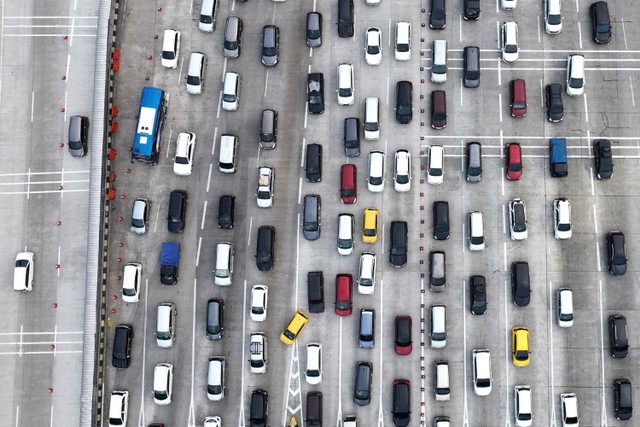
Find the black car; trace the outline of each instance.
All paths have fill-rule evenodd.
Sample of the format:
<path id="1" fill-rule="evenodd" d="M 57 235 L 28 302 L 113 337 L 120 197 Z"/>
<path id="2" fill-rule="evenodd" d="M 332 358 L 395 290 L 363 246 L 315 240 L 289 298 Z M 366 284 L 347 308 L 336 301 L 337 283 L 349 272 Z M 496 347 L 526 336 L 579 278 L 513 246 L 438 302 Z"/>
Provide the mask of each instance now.
<path id="1" fill-rule="evenodd" d="M 627 379 L 616 379 L 614 382 L 614 403 L 615 415 L 618 420 L 629 420 L 632 416 L 633 407 L 632 402 L 632 389 L 631 382 Z"/>
<path id="2" fill-rule="evenodd" d="M 478 20 L 480 15 L 480 0 L 464 0 L 464 11 L 463 18 L 466 20 Z"/>
<path id="3" fill-rule="evenodd" d="M 435 201 L 433 204 L 433 217 L 434 239 L 439 240 L 444 240 L 449 239 L 450 234 L 449 217 L 449 207 L 447 201 Z"/>
<path id="4" fill-rule="evenodd" d="M 396 88 L 396 93 L 397 97 L 396 102 L 396 121 L 400 124 L 409 124 L 412 120 L 412 113 L 413 109 L 412 104 L 412 83 L 409 81 L 398 81 Z"/>
<path id="5" fill-rule="evenodd" d="M 393 422 L 396 427 L 405 427 L 409 425 L 410 415 L 410 381 L 405 379 L 396 379 L 393 383 L 393 399 L 392 406 Z"/>
<path id="6" fill-rule="evenodd" d="M 186 210 L 188 199 L 187 191 L 183 190 L 175 190 L 170 193 L 169 207 L 167 219 L 168 225 L 168 231 L 174 233 L 180 233 L 184 231 L 185 225 Z"/>
<path id="7" fill-rule="evenodd" d="M 369 404 L 371 400 L 371 390 L 373 371 L 373 365 L 369 362 L 358 362 L 356 366 L 356 372 L 353 399 L 354 403 L 359 406 L 365 406 Z"/>
<path id="8" fill-rule="evenodd" d="M 547 111 L 547 117 L 550 122 L 559 122 L 563 120 L 563 113 L 564 111 L 562 99 L 562 93 L 563 89 L 561 84 L 550 84 L 546 86 L 545 93 L 545 99 Z"/>
<path id="9" fill-rule="evenodd" d="M 231 195 L 223 195 L 219 197 L 218 214 L 218 227 L 222 229 L 232 229 L 234 225 L 235 200 L 235 196 Z"/>
<path id="10" fill-rule="evenodd" d="M 317 12 L 310 12 L 307 14 L 306 29 L 306 42 L 307 46 L 312 47 L 317 47 L 321 46 L 322 42 L 322 15 Z"/>
<path id="11" fill-rule="evenodd" d="M 251 395 L 250 405 L 249 424 L 250 427 L 267 427 L 268 405 L 268 396 L 267 391 L 260 389 L 253 391 Z"/>
<path id="12" fill-rule="evenodd" d="M 344 152 L 347 157 L 358 157 L 360 154 L 360 123 L 359 118 L 350 118 L 344 118 L 344 129 L 343 138 Z"/>
<path id="13" fill-rule="evenodd" d="M 608 251 L 608 266 L 609 272 L 613 275 L 624 275 L 626 271 L 627 266 L 625 238 L 623 233 L 619 231 L 612 231 L 607 234 L 606 243 Z"/>
<path id="14" fill-rule="evenodd" d="M 531 294 L 530 284 L 529 267 L 527 262 L 513 262 L 511 266 L 512 295 L 514 304 L 519 307 L 523 307 L 528 305 L 530 301 L 530 292 Z"/>
<path id="15" fill-rule="evenodd" d="M 324 297 L 324 286 L 323 271 L 313 271 L 308 273 L 307 277 L 308 293 L 308 308 L 310 313 L 323 313 L 325 308 Z"/>
<path id="16" fill-rule="evenodd" d="M 432 29 L 445 29 L 446 23 L 445 0 L 431 0 L 431 7 L 430 12 L 429 27 Z"/>
<path id="17" fill-rule="evenodd" d="M 486 313 L 487 306 L 486 285 L 485 277 L 480 275 L 475 275 L 470 277 L 471 301 L 470 307 L 471 309 L 471 313 L 477 315 L 481 315 Z"/>
<path id="18" fill-rule="evenodd" d="M 628 350 L 629 346 L 628 339 L 627 323 L 626 319 L 623 315 L 618 314 L 609 316 L 609 323 L 611 347 L 611 356 L 618 359 L 625 358 L 628 354 Z"/>
<path id="19" fill-rule="evenodd" d="M 267 272 L 272 270 L 274 266 L 275 254 L 275 241 L 276 235 L 275 228 L 271 226 L 261 226 L 258 230 L 256 253 L 256 260 L 258 271 Z"/>
<path id="20" fill-rule="evenodd" d="M 407 262 L 408 230 L 406 221 L 391 221 L 391 239 L 390 256 L 389 261 L 392 266 L 399 268 L 405 266 Z"/>
<path id="21" fill-rule="evenodd" d="M 397 354 L 402 355 L 407 355 L 411 353 L 412 349 L 412 341 L 411 334 L 412 324 L 412 320 L 410 316 L 397 316 L 395 319 L 395 350 Z"/>
<path id="22" fill-rule="evenodd" d="M 446 252 L 437 250 L 435 251 L 430 251 L 429 256 L 429 278 L 430 290 L 437 292 L 441 292 L 445 290 L 446 286 Z"/>
<path id="23" fill-rule="evenodd" d="M 133 330 L 131 326 L 124 324 L 120 324 L 116 327 L 113 341 L 112 362 L 112 366 L 116 368 L 128 368 L 130 364 L 131 350 L 131 343 L 133 335 Z"/>
<path id="24" fill-rule="evenodd" d="M 353 37 L 354 33 L 354 9 L 353 0 L 338 0 L 338 35 L 343 38 L 348 37 Z"/>
<path id="25" fill-rule="evenodd" d="M 322 145 L 318 144 L 308 144 L 306 148 L 306 156 L 305 173 L 305 177 L 308 182 L 320 182 L 322 179 L 322 171 L 323 149 Z"/>
<path id="26" fill-rule="evenodd" d="M 324 102 L 324 80 L 323 73 L 308 73 L 308 80 L 307 92 L 308 96 L 308 109 L 311 114 L 319 114 L 323 113 L 325 109 Z"/>
<path id="27" fill-rule="evenodd" d="M 211 298 L 207 303 L 207 325 L 206 329 L 207 333 L 207 339 L 214 341 L 221 340 L 224 335 L 224 300 L 217 298 Z"/>
<path id="28" fill-rule="evenodd" d="M 599 1 L 591 4 L 590 13 L 592 25 L 592 36 L 594 41 L 599 44 L 604 44 L 609 42 L 611 38 L 611 25 L 607 2 L 603 1 Z"/>
<path id="29" fill-rule="evenodd" d="M 597 178 L 603 180 L 612 178 L 613 173 L 613 165 L 611 146 L 611 142 L 606 139 L 602 139 L 594 141 L 594 156 Z"/>

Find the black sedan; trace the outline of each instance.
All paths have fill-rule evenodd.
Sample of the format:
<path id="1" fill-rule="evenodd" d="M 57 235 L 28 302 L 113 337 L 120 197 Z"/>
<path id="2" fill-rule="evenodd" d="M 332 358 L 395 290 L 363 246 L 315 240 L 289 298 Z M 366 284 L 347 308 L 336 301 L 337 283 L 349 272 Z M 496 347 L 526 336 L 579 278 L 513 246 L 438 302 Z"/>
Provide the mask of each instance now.
<path id="1" fill-rule="evenodd" d="M 608 266 L 609 272 L 613 275 L 624 275 L 626 271 L 627 266 L 625 238 L 623 233 L 619 231 L 610 231 L 607 235 L 606 241 L 608 253 Z"/>
<path id="2" fill-rule="evenodd" d="M 475 315 L 480 315 L 485 314 L 487 306 L 486 295 L 486 287 L 485 276 L 475 275 L 470 277 L 471 297 L 471 313 Z"/>
<path id="3" fill-rule="evenodd" d="M 550 84 L 546 86 L 545 94 L 545 98 L 547 111 L 547 117 L 550 122 L 559 122 L 563 120 L 563 110 L 562 93 L 563 89 L 561 84 Z"/>
<path id="4" fill-rule="evenodd" d="M 597 178 L 603 180 L 610 179 L 613 174 L 613 164 L 611 148 L 611 141 L 604 139 L 594 141 L 594 156 Z"/>

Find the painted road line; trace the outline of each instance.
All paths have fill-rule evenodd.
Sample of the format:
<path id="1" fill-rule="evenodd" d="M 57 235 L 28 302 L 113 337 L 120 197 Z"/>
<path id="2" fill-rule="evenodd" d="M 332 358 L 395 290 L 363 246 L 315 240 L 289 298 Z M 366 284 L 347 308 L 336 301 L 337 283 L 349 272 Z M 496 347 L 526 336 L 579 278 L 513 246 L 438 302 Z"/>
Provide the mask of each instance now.
<path id="1" fill-rule="evenodd" d="M 207 204 L 207 200 L 204 201 L 202 216 L 201 226 L 201 230 L 204 229 L 205 222 L 206 218 Z"/>

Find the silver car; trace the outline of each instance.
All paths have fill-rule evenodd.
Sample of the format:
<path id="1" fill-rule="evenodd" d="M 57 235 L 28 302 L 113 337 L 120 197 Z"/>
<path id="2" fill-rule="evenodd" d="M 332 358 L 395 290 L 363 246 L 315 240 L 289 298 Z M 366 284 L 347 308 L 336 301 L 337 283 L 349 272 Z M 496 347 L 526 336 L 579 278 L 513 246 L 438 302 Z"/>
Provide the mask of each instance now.
<path id="1" fill-rule="evenodd" d="M 150 200 L 139 198 L 134 201 L 132 212 L 131 223 L 131 231 L 137 234 L 142 234 L 146 233 L 148 226 L 148 219 L 150 207 Z"/>

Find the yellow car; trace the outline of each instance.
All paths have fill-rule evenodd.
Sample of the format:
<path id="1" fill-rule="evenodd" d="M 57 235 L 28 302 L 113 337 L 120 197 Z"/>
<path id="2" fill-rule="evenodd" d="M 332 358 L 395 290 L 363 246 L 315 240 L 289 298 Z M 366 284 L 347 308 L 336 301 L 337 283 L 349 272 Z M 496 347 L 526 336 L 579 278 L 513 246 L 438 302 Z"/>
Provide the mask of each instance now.
<path id="1" fill-rule="evenodd" d="M 363 220 L 362 239 L 364 243 L 376 243 L 378 238 L 378 210 L 373 208 L 366 208 L 363 212 Z"/>
<path id="2" fill-rule="evenodd" d="M 512 328 L 512 359 L 515 366 L 520 367 L 528 366 L 530 361 L 529 336 L 528 328 L 520 326 Z"/>
<path id="3" fill-rule="evenodd" d="M 299 309 L 294 315 L 287 325 L 283 330 L 280 336 L 280 340 L 287 345 L 291 345 L 307 324 L 309 320 L 309 316 Z"/>

